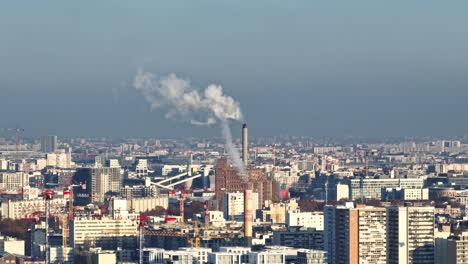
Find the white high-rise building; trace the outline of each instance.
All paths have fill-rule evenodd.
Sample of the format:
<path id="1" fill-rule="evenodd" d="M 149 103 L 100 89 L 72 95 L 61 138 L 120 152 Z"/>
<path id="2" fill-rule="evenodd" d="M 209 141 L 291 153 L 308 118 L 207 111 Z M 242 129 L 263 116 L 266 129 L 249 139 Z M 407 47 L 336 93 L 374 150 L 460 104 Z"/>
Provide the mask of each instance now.
<path id="1" fill-rule="evenodd" d="M 224 218 L 231 221 L 233 217 L 237 221 L 243 221 L 244 211 L 244 192 L 232 192 L 230 193 L 225 193 L 224 195 L 223 206 Z M 252 211 L 255 212 L 259 208 L 258 201 L 258 193 L 252 193 Z"/>
<path id="2" fill-rule="evenodd" d="M 387 252 L 388 264 L 425 264 L 434 263 L 434 245 L 435 241 L 434 234 L 434 207 L 389 207 L 387 210 L 387 229 L 388 233 L 387 248 Z"/>

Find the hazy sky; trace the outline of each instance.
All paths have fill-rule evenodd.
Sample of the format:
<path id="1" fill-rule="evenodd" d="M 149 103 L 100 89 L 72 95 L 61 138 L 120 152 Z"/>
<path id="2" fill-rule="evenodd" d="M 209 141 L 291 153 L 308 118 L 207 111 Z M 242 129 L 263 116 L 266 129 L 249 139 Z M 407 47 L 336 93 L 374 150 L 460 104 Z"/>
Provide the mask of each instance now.
<path id="1" fill-rule="evenodd" d="M 285 134 L 318 136 L 323 135 L 387 136 L 414 135 L 462 135 L 468 132 L 468 1 L 432 1 L 428 0 L 400 1 L 315 1 L 305 0 L 225 1 L 221 0 L 149 1 L 3 1 L 0 5 L 0 127 L 23 126 L 27 135 L 57 134 L 63 136 L 185 136 L 220 135 L 217 126 L 206 128 L 194 127 L 181 120 L 166 120 L 163 111 L 151 111 L 145 100 L 132 86 L 132 81 L 139 67 L 158 74 L 177 73 L 201 88 L 213 83 L 223 85 L 226 93 L 240 101 L 245 119 L 254 135 L 272 135 Z"/>

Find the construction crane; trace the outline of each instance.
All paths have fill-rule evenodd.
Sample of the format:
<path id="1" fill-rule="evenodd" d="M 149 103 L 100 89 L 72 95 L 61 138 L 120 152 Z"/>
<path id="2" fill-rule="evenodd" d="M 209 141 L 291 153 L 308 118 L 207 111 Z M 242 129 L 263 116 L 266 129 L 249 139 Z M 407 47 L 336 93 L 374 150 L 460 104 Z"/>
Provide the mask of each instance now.
<path id="1" fill-rule="evenodd" d="M 49 226 L 50 206 L 50 202 L 53 198 L 54 193 L 55 194 L 53 190 L 44 190 L 42 193 L 43 198 L 45 202 L 45 257 L 46 263 L 50 263 L 50 254 L 49 235 Z"/>
<path id="2" fill-rule="evenodd" d="M 183 192 L 181 192 L 179 200 L 179 206 L 181 221 L 180 219 L 181 223 L 184 223 L 184 196 Z"/>
<path id="3" fill-rule="evenodd" d="M 16 147 L 16 151 L 19 151 L 20 140 L 21 138 L 21 133 L 25 131 L 23 130 L 25 129 L 18 127 L 14 128 L 6 128 L 0 129 L 6 131 L 11 131 L 15 132 L 15 133 L 16 141 L 15 139 Z"/>
<path id="4" fill-rule="evenodd" d="M 143 256 L 144 238 L 144 230 L 147 225 L 147 223 L 149 220 L 149 218 L 147 216 L 141 215 L 139 217 L 139 264 L 143 264 Z"/>

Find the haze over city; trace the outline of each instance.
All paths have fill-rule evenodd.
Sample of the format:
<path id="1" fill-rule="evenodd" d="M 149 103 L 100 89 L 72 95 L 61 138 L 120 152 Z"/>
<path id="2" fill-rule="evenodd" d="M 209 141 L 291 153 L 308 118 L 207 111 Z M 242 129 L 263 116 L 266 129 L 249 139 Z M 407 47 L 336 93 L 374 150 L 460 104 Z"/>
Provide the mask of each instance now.
<path id="1" fill-rule="evenodd" d="M 52 1 L 9 1 L 0 3 L 0 263 L 35 264 L 468 264 L 468 1 L 331 1 L 279 0 L 234 1 L 222 0 Z"/>
<path id="2" fill-rule="evenodd" d="M 53 1 L 24 3 L 10 1 L 2 4 L 0 11 L 0 85 L 2 93 L 0 100 L 1 126 L 8 127 L 20 125 L 26 128 L 25 135 L 53 133 L 64 136 L 218 136 L 217 129 L 191 126 L 187 123 L 166 119 L 161 111 L 151 111 L 142 97 L 131 85 L 139 67 L 159 75 L 175 73 L 199 87 L 215 84 L 223 86 L 226 93 L 239 101 L 246 120 L 254 130 L 253 135 L 362 136 L 377 137 L 381 136 L 462 135 L 468 130 L 468 123 L 466 119 L 468 42 L 466 11 L 468 3 L 457 0 L 450 5 L 439 1 L 396 1 L 388 2 L 368 1 L 332 3 L 319 3 L 307 1 L 258 1 L 241 4 L 229 1 L 185 1 L 177 2 L 141 1 L 137 3 L 126 1 L 101 2 L 83 1 L 72 3 Z"/>

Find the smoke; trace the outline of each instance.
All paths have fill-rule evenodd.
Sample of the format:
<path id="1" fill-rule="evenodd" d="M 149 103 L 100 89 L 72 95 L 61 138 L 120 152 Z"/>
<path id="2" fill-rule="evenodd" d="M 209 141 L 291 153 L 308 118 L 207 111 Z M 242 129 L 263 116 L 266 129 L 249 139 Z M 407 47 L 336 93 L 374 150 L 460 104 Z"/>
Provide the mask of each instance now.
<path id="1" fill-rule="evenodd" d="M 244 177 L 247 175 L 246 172 L 243 161 L 241 160 L 239 151 L 237 149 L 233 143 L 232 136 L 227 120 L 221 120 L 221 126 L 223 137 L 225 138 L 226 144 L 226 149 L 231 160 L 231 161 L 238 170 L 242 177 Z"/>
<path id="2" fill-rule="evenodd" d="M 242 114 L 239 103 L 231 97 L 224 94 L 222 86 L 212 84 L 205 88 L 202 92 L 192 87 L 189 81 L 178 77 L 174 73 L 167 76 L 159 77 L 152 73 L 139 69 L 135 78 L 134 83 L 135 89 L 141 91 L 145 98 L 150 104 L 152 109 L 166 109 L 166 118 L 173 118 L 180 117 L 188 120 L 192 125 L 213 125 L 220 121 L 223 136 L 226 142 L 226 149 L 231 161 L 239 170 L 245 176 L 245 170 L 238 151 L 232 141 L 232 137 L 227 120 L 231 120 L 242 121 Z"/>
<path id="3" fill-rule="evenodd" d="M 242 115 L 239 104 L 232 97 L 224 95 L 222 86 L 216 85 L 210 85 L 201 93 L 197 90 L 193 88 L 188 80 L 181 79 L 174 74 L 159 78 L 155 75 L 148 72 L 143 72 L 140 68 L 134 81 L 134 87 L 142 92 L 146 99 L 151 105 L 151 109 L 163 108 L 168 110 L 166 117 L 170 118 L 178 116 L 188 118 L 192 124 L 199 125 L 210 125 L 215 123 L 219 120 L 242 120 Z M 201 122 L 198 118 L 203 118 Z"/>

